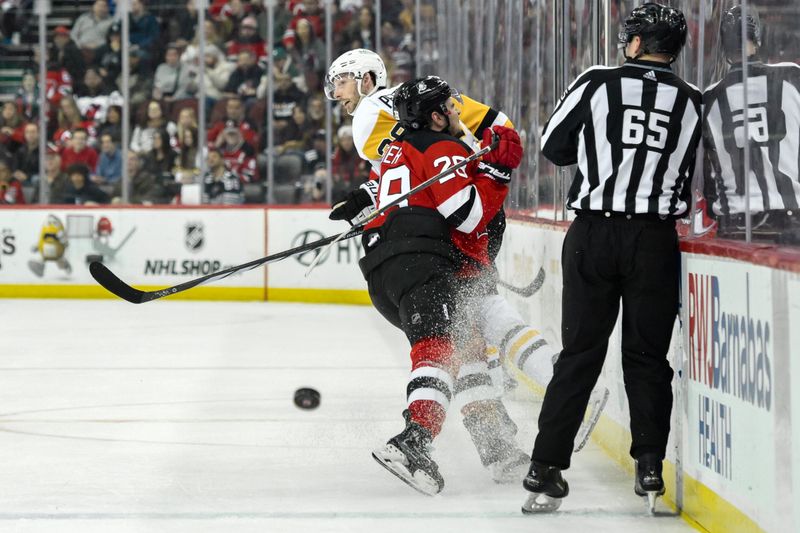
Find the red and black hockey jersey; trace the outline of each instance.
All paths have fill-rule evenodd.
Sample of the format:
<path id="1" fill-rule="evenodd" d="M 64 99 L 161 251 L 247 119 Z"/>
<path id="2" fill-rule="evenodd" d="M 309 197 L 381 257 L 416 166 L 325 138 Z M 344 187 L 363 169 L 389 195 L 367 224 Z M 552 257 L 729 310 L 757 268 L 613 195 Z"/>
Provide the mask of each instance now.
<path id="1" fill-rule="evenodd" d="M 429 187 L 413 195 L 371 222 L 365 227 L 365 232 L 381 226 L 392 211 L 409 206 L 417 206 L 437 210 L 450 225 L 452 242 L 463 254 L 483 265 L 489 265 L 487 224 L 499 211 L 507 193 L 507 187 L 480 171 L 477 160 L 447 175 Z M 382 160 L 377 203 L 379 209 L 434 176 L 463 161 L 473 153 L 468 146 L 458 139 L 445 133 L 422 130 L 406 134 L 401 140 L 392 142 L 385 151 Z"/>

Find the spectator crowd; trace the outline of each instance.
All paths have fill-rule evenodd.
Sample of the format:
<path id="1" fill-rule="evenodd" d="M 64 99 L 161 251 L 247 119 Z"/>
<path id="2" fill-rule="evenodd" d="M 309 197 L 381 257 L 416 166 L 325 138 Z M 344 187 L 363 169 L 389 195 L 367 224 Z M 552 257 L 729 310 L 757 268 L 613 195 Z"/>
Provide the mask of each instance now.
<path id="1" fill-rule="evenodd" d="M 203 203 L 265 202 L 266 164 L 270 156 L 275 166 L 275 199 L 285 202 L 311 202 L 324 200 L 329 184 L 334 200 L 368 178 L 368 168 L 355 151 L 348 116 L 335 106 L 331 176 L 326 169 L 324 76 L 326 72 L 325 15 L 322 0 L 282 0 L 274 9 L 274 35 L 267 35 L 267 14 L 261 2 L 242 0 L 213 0 L 205 15 L 205 56 L 200 58 L 198 16 L 195 0 L 171 3 L 164 0 L 131 0 L 129 18 L 130 44 L 128 82 L 130 121 L 128 161 L 123 161 L 122 30 L 115 3 L 97 0 L 82 13 L 77 13 L 71 26 L 57 26 L 48 34 L 46 56 L 46 81 L 38 83 L 40 53 L 31 45 L 33 56 L 13 100 L 3 103 L 0 118 L 0 203 L 36 203 L 45 179 L 51 204 L 119 203 L 123 197 L 121 179 L 125 163 L 130 179 L 128 202 L 143 204 L 181 203 L 181 188 L 191 184 L 201 188 Z M 412 77 L 414 1 L 382 2 L 382 51 L 397 83 Z M 372 0 L 338 0 L 332 4 L 333 57 L 355 47 L 376 48 Z M 2 13 L 1 39 L 7 43 L 24 31 L 23 6 Z M 39 90 L 46 91 L 46 164 L 39 176 Z M 204 105 L 206 139 L 199 139 L 198 109 Z M 272 90 L 274 102 L 272 116 L 267 117 L 266 92 Z M 268 71 L 268 40 L 272 41 L 273 72 Z M 274 129 L 274 147 L 268 148 L 268 124 Z M 200 68 L 203 67 L 204 101 L 200 102 Z"/>

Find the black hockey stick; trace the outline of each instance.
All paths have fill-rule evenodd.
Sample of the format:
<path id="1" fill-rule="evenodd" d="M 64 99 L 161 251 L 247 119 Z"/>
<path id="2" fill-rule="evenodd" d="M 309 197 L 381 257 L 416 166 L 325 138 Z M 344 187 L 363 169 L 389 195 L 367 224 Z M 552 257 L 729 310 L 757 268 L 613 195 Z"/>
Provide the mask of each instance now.
<path id="1" fill-rule="evenodd" d="M 248 271 L 268 263 L 276 262 L 295 255 L 317 249 L 330 243 L 337 239 L 342 240 L 342 236 L 337 234 L 287 250 L 223 270 L 161 290 L 153 291 L 143 291 L 132 287 L 120 279 L 103 264 L 99 262 L 92 262 L 89 267 L 90 273 L 97 282 L 107 290 L 117 296 L 132 303 L 139 304 L 169 296 L 201 285 L 225 278 L 235 273 Z M 362 229 L 358 227 L 346 232 L 343 239 L 351 238 L 361 234 Z"/>
<path id="2" fill-rule="evenodd" d="M 516 294 L 526 297 L 530 297 L 538 291 L 542 287 L 545 280 L 545 270 L 541 266 L 536 276 L 530 284 L 524 287 L 516 287 L 502 280 L 498 280 L 498 284 L 502 287 Z"/>

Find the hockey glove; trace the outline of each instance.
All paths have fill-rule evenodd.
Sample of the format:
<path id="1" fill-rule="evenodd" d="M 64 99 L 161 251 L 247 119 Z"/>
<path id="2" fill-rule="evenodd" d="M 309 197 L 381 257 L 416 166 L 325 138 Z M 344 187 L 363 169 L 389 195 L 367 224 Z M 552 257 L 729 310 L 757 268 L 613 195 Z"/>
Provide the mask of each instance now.
<path id="1" fill-rule="evenodd" d="M 493 140 L 493 133 L 499 137 L 498 147 L 483 156 L 483 161 L 497 167 L 505 168 L 509 171 L 518 167 L 522 158 L 523 150 L 519 135 L 514 129 L 501 126 L 494 126 L 491 128 L 486 128 L 483 133 L 482 139 L 484 147 L 490 145 Z"/>
<path id="2" fill-rule="evenodd" d="M 332 210 L 329 215 L 329 219 L 334 220 L 347 220 L 352 226 L 362 220 L 375 210 L 375 201 L 378 185 L 377 181 L 370 180 L 360 186 L 359 188 L 349 192 L 346 196 L 344 200 L 332 206 Z"/>

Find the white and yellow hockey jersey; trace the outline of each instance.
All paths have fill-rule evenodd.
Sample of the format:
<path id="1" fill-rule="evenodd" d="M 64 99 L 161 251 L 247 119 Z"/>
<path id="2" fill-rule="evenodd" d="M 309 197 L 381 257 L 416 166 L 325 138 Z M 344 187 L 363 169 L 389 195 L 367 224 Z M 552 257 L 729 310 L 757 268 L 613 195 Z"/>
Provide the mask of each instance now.
<path id="1" fill-rule="evenodd" d="M 378 90 L 371 95 L 363 98 L 354 112 L 352 124 L 354 144 L 361 158 L 369 161 L 375 173 L 379 174 L 382 155 L 386 147 L 398 136 L 402 129 L 394 118 L 392 102 L 394 92 L 397 87 Z M 456 99 L 456 105 L 461 111 L 460 119 L 468 132 L 461 138 L 468 146 L 475 147 L 476 139 L 480 139 L 485 128 L 497 125 L 512 127 L 514 126 L 506 115 L 464 95 L 460 95 L 461 103 Z"/>

